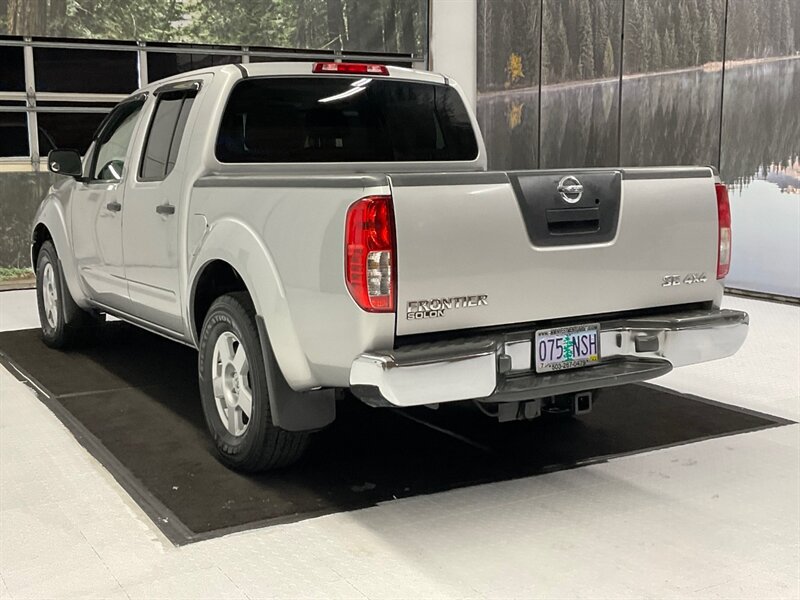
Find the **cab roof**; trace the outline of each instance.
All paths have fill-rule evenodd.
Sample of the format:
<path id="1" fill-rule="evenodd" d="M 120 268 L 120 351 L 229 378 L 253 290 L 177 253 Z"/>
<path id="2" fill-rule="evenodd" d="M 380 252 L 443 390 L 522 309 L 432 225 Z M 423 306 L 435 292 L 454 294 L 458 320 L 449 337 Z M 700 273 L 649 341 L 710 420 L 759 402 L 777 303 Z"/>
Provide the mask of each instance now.
<path id="1" fill-rule="evenodd" d="M 244 77 L 292 76 L 303 76 L 324 77 L 355 76 L 350 73 L 314 73 L 314 66 L 321 63 L 330 63 L 334 61 L 313 61 L 304 62 L 282 61 L 258 63 L 235 63 L 211 67 L 185 72 L 166 78 L 151 82 L 146 86 L 138 90 L 134 94 L 155 90 L 164 85 L 191 79 L 201 74 L 223 72 Z M 388 75 L 366 74 L 362 76 L 381 78 L 398 79 L 431 83 L 448 84 L 448 79 L 444 75 L 427 71 L 391 65 L 385 65 Z"/>

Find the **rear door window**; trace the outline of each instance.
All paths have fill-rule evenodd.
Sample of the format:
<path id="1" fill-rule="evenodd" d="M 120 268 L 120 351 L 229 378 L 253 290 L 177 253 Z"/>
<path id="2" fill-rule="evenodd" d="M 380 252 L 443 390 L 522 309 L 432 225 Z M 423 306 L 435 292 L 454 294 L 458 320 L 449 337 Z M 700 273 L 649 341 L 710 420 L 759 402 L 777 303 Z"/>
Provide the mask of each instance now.
<path id="1" fill-rule="evenodd" d="M 158 95 L 157 104 L 150 125 L 144 147 L 139 176 L 140 181 L 156 181 L 163 180 L 173 169 L 187 120 L 196 92 L 183 90 L 162 93 Z"/>
<path id="2" fill-rule="evenodd" d="M 477 159 L 478 147 L 467 111 L 455 89 L 446 85 L 371 78 L 343 77 L 294 77 L 290 78 L 254 78 L 241 81 L 233 89 L 223 116 L 216 146 L 217 160 L 230 163 L 253 162 L 278 163 L 428 161 L 464 161 Z"/>

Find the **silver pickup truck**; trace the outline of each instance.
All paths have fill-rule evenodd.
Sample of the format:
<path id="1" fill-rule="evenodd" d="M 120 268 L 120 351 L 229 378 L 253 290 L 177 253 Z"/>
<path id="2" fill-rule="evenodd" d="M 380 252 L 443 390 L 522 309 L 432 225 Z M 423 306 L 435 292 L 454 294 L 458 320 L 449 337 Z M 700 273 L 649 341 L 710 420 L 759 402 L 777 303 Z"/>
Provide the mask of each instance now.
<path id="1" fill-rule="evenodd" d="M 737 351 L 747 335 L 748 315 L 719 307 L 732 248 L 727 190 L 710 167 L 576 169 L 560 171 L 489 172 L 476 120 L 456 82 L 438 74 L 375 64 L 295 62 L 233 65 L 200 70 L 151 84 L 120 103 L 101 124 L 83 161 L 75 150 L 53 150 L 48 157 L 49 169 L 63 176 L 39 206 L 31 235 L 43 339 L 52 347 L 65 347 L 93 331 L 109 314 L 197 349 L 201 407 L 223 463 L 248 472 L 284 466 L 300 458 L 311 433 L 333 422 L 337 398 L 353 396 L 374 407 L 406 407 L 469 400 L 500 421 L 534 418 L 546 412 L 573 415 L 591 410 L 595 390 L 657 377 L 676 367 L 725 357 Z"/>

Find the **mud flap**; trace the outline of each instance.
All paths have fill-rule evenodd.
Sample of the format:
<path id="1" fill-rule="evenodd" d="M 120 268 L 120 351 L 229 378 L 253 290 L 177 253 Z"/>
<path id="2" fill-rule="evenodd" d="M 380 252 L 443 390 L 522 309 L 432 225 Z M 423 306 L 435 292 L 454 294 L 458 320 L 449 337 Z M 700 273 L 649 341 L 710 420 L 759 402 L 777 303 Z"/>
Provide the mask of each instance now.
<path id="1" fill-rule="evenodd" d="M 306 431 L 320 429 L 332 423 L 335 418 L 335 391 L 331 389 L 303 392 L 294 391 L 286 381 L 277 362 L 268 336 L 263 318 L 258 314 L 256 318 L 260 342 L 267 369 L 267 379 L 272 420 L 274 425 L 288 431 Z"/>
<path id="2" fill-rule="evenodd" d="M 58 292 L 64 314 L 64 321 L 66 325 L 70 325 L 79 319 L 83 310 L 75 302 L 68 287 L 65 277 L 62 262 L 60 256 L 58 258 L 59 288 Z"/>

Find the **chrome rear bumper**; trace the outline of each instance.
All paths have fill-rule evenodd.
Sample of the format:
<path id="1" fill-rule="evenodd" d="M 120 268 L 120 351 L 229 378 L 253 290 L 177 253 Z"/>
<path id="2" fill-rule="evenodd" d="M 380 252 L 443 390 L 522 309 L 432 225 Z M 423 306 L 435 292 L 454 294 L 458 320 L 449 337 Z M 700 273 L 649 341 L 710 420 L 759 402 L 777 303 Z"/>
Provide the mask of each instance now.
<path id="1" fill-rule="evenodd" d="M 745 312 L 730 310 L 688 312 L 628 319 L 600 321 L 600 364 L 591 367 L 538 375 L 531 370 L 531 351 L 533 331 L 502 333 L 439 343 L 422 344 L 390 350 L 364 353 L 356 358 L 351 367 L 350 382 L 352 391 L 369 404 L 405 407 L 472 399 L 499 402 L 529 399 L 646 380 L 669 372 L 671 368 L 723 358 L 733 354 L 742 346 L 747 334 L 749 318 Z"/>

